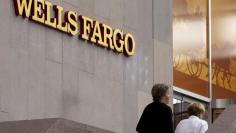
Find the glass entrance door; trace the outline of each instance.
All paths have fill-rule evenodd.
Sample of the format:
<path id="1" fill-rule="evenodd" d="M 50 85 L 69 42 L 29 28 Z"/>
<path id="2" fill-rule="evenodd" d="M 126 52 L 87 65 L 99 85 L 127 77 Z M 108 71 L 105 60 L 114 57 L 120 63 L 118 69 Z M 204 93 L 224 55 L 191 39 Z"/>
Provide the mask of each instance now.
<path id="1" fill-rule="evenodd" d="M 176 92 L 174 92 L 173 102 L 173 106 L 174 122 L 174 128 L 176 128 L 176 127 L 181 120 L 186 119 L 189 117 L 187 111 L 188 106 L 192 103 L 195 102 L 201 103 L 202 104 L 206 107 L 206 111 L 205 115 L 203 119 L 207 121 L 208 121 L 208 104 L 200 100 L 195 99 L 186 95 Z"/>

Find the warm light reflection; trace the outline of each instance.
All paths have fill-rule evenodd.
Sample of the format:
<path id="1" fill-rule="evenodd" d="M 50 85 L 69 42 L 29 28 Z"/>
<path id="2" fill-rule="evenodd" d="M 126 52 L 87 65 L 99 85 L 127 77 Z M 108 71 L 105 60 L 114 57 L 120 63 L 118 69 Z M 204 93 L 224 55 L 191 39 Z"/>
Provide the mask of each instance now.
<path id="1" fill-rule="evenodd" d="M 173 51 L 174 85 L 185 89 L 201 95 L 208 96 L 208 88 L 209 84 L 208 79 L 209 77 L 208 72 L 209 68 L 207 55 L 208 51 L 207 38 L 207 17 L 207 0 L 173 0 Z M 211 11 L 212 14 L 211 19 L 211 46 L 212 68 L 211 67 L 212 76 L 213 98 L 235 98 L 236 96 L 236 26 L 236 0 L 212 0 Z"/>
<path id="2" fill-rule="evenodd" d="M 232 14 L 228 15 L 220 16 L 217 16 L 215 17 L 213 26 L 214 28 L 213 34 L 212 34 L 214 39 L 213 40 L 213 45 L 219 49 L 222 49 L 222 51 L 217 51 L 217 54 L 214 55 L 214 58 L 223 58 L 232 57 L 236 56 L 236 47 L 235 49 L 236 39 L 235 35 L 236 33 L 236 25 L 235 27 L 236 19 L 236 15 Z M 228 48 L 224 50 L 223 50 L 226 45 Z"/>
<path id="3" fill-rule="evenodd" d="M 204 21 L 185 21 L 187 22 L 182 21 L 178 22 L 178 21 L 173 23 L 173 31 L 174 37 L 173 35 L 174 46 L 173 46 L 176 53 L 186 54 L 187 55 L 191 55 L 195 54 L 196 56 L 200 56 L 201 60 L 204 60 L 206 57 L 206 24 L 205 26 L 206 22 Z"/>
<path id="4" fill-rule="evenodd" d="M 235 25 L 236 23 L 236 1 L 232 0 L 225 0 L 223 1 L 219 0 L 216 0 L 212 1 L 212 82 L 214 86 L 213 87 L 213 91 L 216 96 L 213 96 L 217 98 L 222 95 L 222 94 L 221 90 L 224 89 L 230 91 L 236 92 L 236 37 L 235 39 L 236 29 Z M 235 96 L 233 97 L 236 97 L 236 93 Z"/>
<path id="5" fill-rule="evenodd" d="M 173 52 L 174 58 L 173 56 L 174 64 L 174 85 L 201 95 L 208 96 L 208 88 L 207 84 L 208 80 L 207 74 L 208 74 L 207 46 L 206 42 L 207 35 L 206 22 L 207 0 L 174 0 L 173 11 L 173 48 L 174 54 Z"/>

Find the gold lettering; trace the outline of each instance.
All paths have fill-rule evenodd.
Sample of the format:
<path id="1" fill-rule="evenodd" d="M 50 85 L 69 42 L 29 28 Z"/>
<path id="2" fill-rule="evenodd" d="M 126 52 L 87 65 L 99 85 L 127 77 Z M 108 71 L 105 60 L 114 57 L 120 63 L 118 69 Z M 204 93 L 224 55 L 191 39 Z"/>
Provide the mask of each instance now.
<path id="1" fill-rule="evenodd" d="M 134 37 L 129 33 L 128 32 L 125 36 L 125 41 L 124 50 L 126 55 L 129 56 L 133 56 L 135 53 L 135 49 L 136 45 L 134 39 Z"/>
<path id="2" fill-rule="evenodd" d="M 57 29 L 58 29 L 64 32 L 67 32 L 68 23 L 66 22 L 61 22 L 63 21 L 62 18 L 63 7 L 55 5 L 54 4 L 53 8 L 55 12 L 56 16 L 55 15 L 57 22 Z"/>
<path id="3" fill-rule="evenodd" d="M 20 15 L 24 17 L 29 17 L 31 12 L 32 0 L 14 0 L 15 12 L 17 16 Z"/>
<path id="4" fill-rule="evenodd" d="M 114 50 L 113 41 L 112 43 L 113 29 L 111 27 L 105 24 L 102 24 L 103 28 L 103 40 L 102 45 L 107 46 L 109 46 L 110 49 Z"/>
<path id="5" fill-rule="evenodd" d="M 99 46 L 105 47 L 118 53 L 122 53 L 127 56 L 134 56 L 136 48 L 136 44 L 133 35 L 129 33 L 125 34 L 122 30 L 118 29 L 113 29 L 108 25 L 99 23 L 98 21 L 94 21 L 90 18 L 86 17 L 82 15 L 78 16 L 78 14 L 74 11 L 68 11 L 63 14 L 63 7 L 56 5 L 54 5 L 50 2 L 46 0 L 14 0 L 15 13 L 18 17 L 20 15 L 23 17 L 28 17 L 30 20 L 35 21 L 56 29 L 67 33 L 70 35 L 74 36 L 79 33 L 79 37 L 82 39 L 87 40 L 93 43 L 95 43 Z M 79 27 L 79 21 L 80 23 L 80 30 Z M 51 14 L 54 13 L 54 15 Z"/>
<path id="6" fill-rule="evenodd" d="M 68 32 L 69 34 L 74 36 L 75 35 L 78 33 L 78 27 L 77 20 L 78 22 L 78 17 L 77 13 L 72 11 L 68 11 L 67 13 L 66 11 L 66 20 L 68 23 Z"/>
<path id="7" fill-rule="evenodd" d="M 89 18 L 81 15 L 80 18 L 81 24 L 80 22 L 81 27 L 80 31 L 81 29 L 80 38 L 87 40 L 89 40 L 90 35 L 89 35 L 91 31 L 92 26 L 91 28 L 93 22 L 92 19 Z"/>
<path id="8" fill-rule="evenodd" d="M 103 43 L 101 34 L 100 23 L 98 21 L 94 21 L 93 30 L 93 32 L 91 38 L 90 37 L 91 42 L 96 43 L 97 43 L 102 46 L 104 47 L 108 47 L 108 45 L 103 45 L 102 41 Z M 96 40 L 97 37 L 98 40 Z"/>
<path id="9" fill-rule="evenodd" d="M 115 49 L 115 51 L 119 53 L 123 52 L 123 48 L 124 42 L 122 39 L 123 39 L 123 32 L 121 30 L 117 29 L 114 30 L 113 38 L 113 42 Z"/>
<path id="10" fill-rule="evenodd" d="M 45 20 L 45 24 L 53 28 L 56 28 L 56 18 L 51 18 L 51 10 L 52 4 L 50 2 L 46 1 L 45 2 L 45 13 L 46 15 Z"/>
<path id="11" fill-rule="evenodd" d="M 34 0 L 34 7 L 33 5 L 34 9 L 34 12 L 32 18 L 34 20 L 41 23 L 44 23 L 45 17 L 43 9 L 44 11 L 44 0 Z"/>

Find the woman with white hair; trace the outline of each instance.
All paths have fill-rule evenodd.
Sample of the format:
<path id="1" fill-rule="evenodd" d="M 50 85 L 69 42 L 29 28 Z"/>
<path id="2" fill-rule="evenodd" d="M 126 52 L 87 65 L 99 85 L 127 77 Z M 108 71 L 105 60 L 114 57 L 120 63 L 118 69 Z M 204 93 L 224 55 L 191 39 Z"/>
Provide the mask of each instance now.
<path id="1" fill-rule="evenodd" d="M 202 104 L 198 103 L 191 103 L 187 110 L 189 115 L 189 118 L 181 121 L 177 126 L 175 133 L 205 133 L 207 131 L 208 127 L 208 125 L 206 121 L 202 120 L 203 116 L 205 112 L 205 108 Z"/>

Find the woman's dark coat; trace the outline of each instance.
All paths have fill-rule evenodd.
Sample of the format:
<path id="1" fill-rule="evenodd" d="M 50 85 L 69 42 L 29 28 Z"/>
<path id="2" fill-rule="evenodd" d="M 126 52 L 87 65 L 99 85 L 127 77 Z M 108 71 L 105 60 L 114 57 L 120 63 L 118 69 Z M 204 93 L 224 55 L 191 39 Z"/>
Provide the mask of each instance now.
<path id="1" fill-rule="evenodd" d="M 172 111 L 170 107 L 163 103 L 158 102 L 154 102 L 150 104 L 145 108 L 143 113 L 141 117 L 137 126 L 136 131 L 139 133 L 174 133 L 173 125 L 172 112 Z"/>

